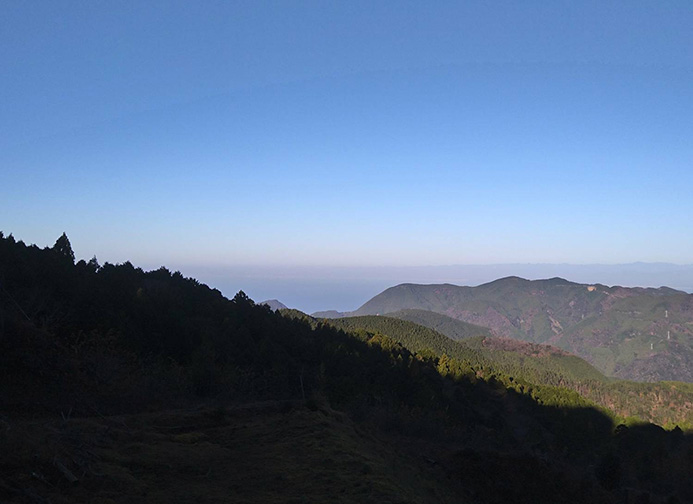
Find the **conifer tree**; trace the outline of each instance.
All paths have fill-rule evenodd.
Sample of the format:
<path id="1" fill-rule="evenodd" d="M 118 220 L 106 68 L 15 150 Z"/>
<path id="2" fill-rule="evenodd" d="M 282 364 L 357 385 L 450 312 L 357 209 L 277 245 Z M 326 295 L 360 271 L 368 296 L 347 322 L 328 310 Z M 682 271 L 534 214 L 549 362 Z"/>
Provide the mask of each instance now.
<path id="1" fill-rule="evenodd" d="M 65 232 L 56 240 L 56 241 L 52 249 L 58 253 L 70 259 L 70 260 L 74 265 L 75 256 L 73 251 L 69 240 Z"/>

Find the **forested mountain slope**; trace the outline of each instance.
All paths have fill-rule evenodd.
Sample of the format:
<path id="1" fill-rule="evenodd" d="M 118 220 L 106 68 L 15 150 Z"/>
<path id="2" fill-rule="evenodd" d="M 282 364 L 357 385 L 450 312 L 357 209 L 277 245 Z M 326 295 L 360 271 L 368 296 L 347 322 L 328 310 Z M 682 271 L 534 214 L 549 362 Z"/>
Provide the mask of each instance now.
<path id="1" fill-rule="evenodd" d="M 481 336 L 455 341 L 431 329 L 415 323 L 385 316 L 363 316 L 328 320 L 328 324 L 350 331 L 365 330 L 374 333 L 380 333 L 392 338 L 413 351 L 422 352 L 429 350 L 438 356 L 443 354 L 489 369 L 524 378 L 534 383 L 553 385 L 560 385 L 567 380 L 590 380 L 607 381 L 606 377 L 592 366 L 582 359 L 557 348 L 546 345 L 533 344 L 504 338 Z"/>
<path id="2" fill-rule="evenodd" d="M 40 249 L 0 235 L 0 500 L 11 502 L 278 502 L 289 499 L 305 502 L 362 502 L 366 501 L 492 503 L 609 503 L 637 499 L 690 501 L 693 440 L 679 429 L 668 432 L 653 425 L 614 425 L 614 419 L 575 392 L 558 387 L 540 386 L 494 374 L 477 373 L 465 361 L 413 351 L 382 334 L 350 332 L 258 306 L 240 291 L 231 301 L 203 284 L 162 268 L 148 273 L 128 263 L 115 265 L 76 261 L 65 235 L 52 248 Z"/>
<path id="3" fill-rule="evenodd" d="M 515 277 L 509 277 L 476 287 L 461 287 L 448 284 L 434 285 L 403 284 L 386 290 L 363 305 L 352 315 L 385 314 L 410 309 L 428 310 L 470 323 L 490 328 L 495 335 L 536 343 L 550 343 L 586 359 L 607 375 L 641 381 L 655 381 L 666 380 L 693 381 L 693 295 L 667 288 L 652 289 L 613 287 L 579 284 L 560 279 L 530 281 Z"/>
<path id="4" fill-rule="evenodd" d="M 468 323 L 433 311 L 416 309 L 405 309 L 389 313 L 386 316 L 409 321 L 432 329 L 454 340 L 458 340 L 478 336 L 491 336 L 493 332 L 488 328 Z"/>
<path id="5" fill-rule="evenodd" d="M 474 374 L 487 377 L 493 375 L 498 379 L 509 382 L 518 380 L 535 385 L 567 388 L 622 417 L 634 417 L 664 425 L 693 427 L 693 384 L 678 382 L 643 383 L 609 379 L 582 359 L 554 347 L 497 337 L 475 337 L 454 341 L 429 328 L 410 322 L 383 316 L 363 316 L 326 320 L 328 324 L 350 331 L 364 331 L 374 334 L 383 334 L 397 341 L 407 348 L 421 354 L 430 354 L 438 358 L 445 356 L 464 363 Z M 554 392 L 546 389 L 542 393 L 550 395 Z"/>

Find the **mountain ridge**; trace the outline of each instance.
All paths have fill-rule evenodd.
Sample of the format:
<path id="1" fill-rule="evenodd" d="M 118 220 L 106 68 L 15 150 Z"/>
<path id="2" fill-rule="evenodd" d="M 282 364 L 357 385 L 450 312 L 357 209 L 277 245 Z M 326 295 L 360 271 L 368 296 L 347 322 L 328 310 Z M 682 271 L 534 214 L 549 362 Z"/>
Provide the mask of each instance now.
<path id="1" fill-rule="evenodd" d="M 405 283 L 388 288 L 365 303 L 349 316 L 386 314 L 405 309 L 427 310 L 469 323 L 490 328 L 495 335 L 537 343 L 550 343 L 585 358 L 608 375 L 643 381 L 677 380 L 693 382 L 693 373 L 690 368 L 677 367 L 676 362 L 693 362 L 693 295 L 667 287 L 652 288 L 611 286 L 600 284 L 581 284 L 558 277 L 532 281 L 511 275 L 475 287 L 457 286 L 449 283 L 428 285 Z"/>

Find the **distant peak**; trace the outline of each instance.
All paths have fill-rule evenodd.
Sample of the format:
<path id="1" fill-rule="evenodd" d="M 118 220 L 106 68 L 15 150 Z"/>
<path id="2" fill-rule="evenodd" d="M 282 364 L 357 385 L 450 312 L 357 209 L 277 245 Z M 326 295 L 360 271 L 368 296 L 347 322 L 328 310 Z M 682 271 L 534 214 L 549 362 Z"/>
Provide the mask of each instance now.
<path id="1" fill-rule="evenodd" d="M 489 282 L 483 285 L 521 284 L 537 284 L 560 285 L 577 285 L 575 283 L 560 277 L 554 277 L 547 279 L 542 279 L 530 280 L 516 276 L 508 276 Z"/>
<path id="2" fill-rule="evenodd" d="M 530 282 L 530 280 L 517 276 L 512 275 L 514 276 L 510 276 L 499 278 L 501 279 L 496 280 L 496 282 L 515 282 L 520 283 Z"/>
<path id="3" fill-rule="evenodd" d="M 497 285 L 502 284 L 529 283 L 530 281 L 526 279 L 516 276 L 508 276 L 501 278 L 497 279 L 482 285 Z"/>
<path id="4" fill-rule="evenodd" d="M 277 299 L 272 299 L 270 300 L 265 300 L 258 304 L 263 305 L 267 305 L 270 309 L 274 311 L 282 309 L 288 309 L 288 307 Z"/>
<path id="5" fill-rule="evenodd" d="M 543 281 L 545 282 L 553 284 L 572 284 L 575 283 L 568 280 L 561 277 L 554 277 Z"/>

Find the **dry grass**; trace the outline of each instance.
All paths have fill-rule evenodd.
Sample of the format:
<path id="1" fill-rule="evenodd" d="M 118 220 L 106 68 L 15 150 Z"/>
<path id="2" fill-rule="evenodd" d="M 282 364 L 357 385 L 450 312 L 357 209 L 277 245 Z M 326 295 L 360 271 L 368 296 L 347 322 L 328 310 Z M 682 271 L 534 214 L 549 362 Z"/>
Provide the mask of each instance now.
<path id="1" fill-rule="evenodd" d="M 407 447 L 377 438 L 342 414 L 325 407 L 312 410 L 303 406 L 272 402 L 225 409 L 213 408 L 116 417 L 46 421 L 9 421 L 0 439 L 0 501 L 41 503 L 46 502 L 136 503 L 140 502 L 185 503 L 354 503 L 371 502 L 383 503 L 461 502 L 446 483 L 444 471 Z M 59 465 L 77 477 L 80 481 L 72 485 Z"/>

